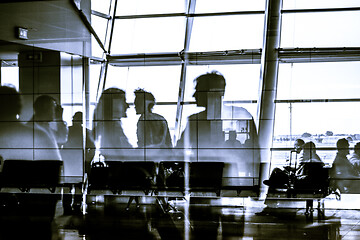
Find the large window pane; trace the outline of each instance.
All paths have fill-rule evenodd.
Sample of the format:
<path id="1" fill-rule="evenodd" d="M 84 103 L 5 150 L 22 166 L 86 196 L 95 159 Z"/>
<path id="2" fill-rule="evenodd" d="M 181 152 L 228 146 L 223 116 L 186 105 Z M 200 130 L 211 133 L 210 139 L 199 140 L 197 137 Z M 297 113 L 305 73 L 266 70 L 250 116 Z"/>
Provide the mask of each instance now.
<path id="1" fill-rule="evenodd" d="M 14 87 L 18 90 L 19 90 L 19 68 L 17 67 L 1 67 L 0 65 L 1 69 L 1 75 L 0 77 L 1 81 L 1 85 L 6 85 Z"/>
<path id="2" fill-rule="evenodd" d="M 281 47 L 285 48 L 288 47 L 355 47 L 360 45 L 360 11 L 353 11 L 347 12 L 342 12 L 309 13 L 283 14 L 282 19 Z"/>
<path id="3" fill-rule="evenodd" d="M 184 46 L 185 22 L 185 17 L 167 17 L 165 18 L 138 19 L 116 20 L 114 28 L 114 33 L 112 41 L 112 46 L 111 53 L 114 54 L 139 53 L 162 52 L 180 52 Z"/>
<path id="4" fill-rule="evenodd" d="M 197 0 L 196 3 L 196 7 L 195 9 L 196 13 L 201 13 L 222 12 L 244 11 L 247 11 L 265 10 L 265 1 L 263 0 L 242 1 L 236 0 L 223 0 L 220 2 L 217 0 Z"/>
<path id="5" fill-rule="evenodd" d="M 118 0 L 117 6 L 116 15 L 133 15 L 150 14 L 173 13 L 183 13 L 185 10 L 185 0 L 170 0 L 172 1 L 166 0 Z"/>
<path id="6" fill-rule="evenodd" d="M 91 0 L 91 8 L 92 10 L 100 12 L 105 14 L 109 14 L 109 11 L 111 0 Z"/>
<path id="7" fill-rule="evenodd" d="M 227 16 L 205 17 L 198 17 L 194 19 L 190 44 L 190 51 L 212 51 L 223 50 L 246 49 L 254 49 L 262 47 L 263 39 L 264 15 L 239 15 L 235 16 Z"/>
<path id="8" fill-rule="evenodd" d="M 359 7 L 360 3 L 360 1 L 358 0 L 348 0 L 344 1 L 334 0 L 315 0 L 317 1 L 311 0 L 284 0 L 283 3 L 283 9 L 306 9 L 327 8 L 336 8 L 355 7 Z"/>
<path id="9" fill-rule="evenodd" d="M 152 93 L 154 96 L 157 102 L 177 102 L 178 96 L 181 66 L 169 66 L 125 67 L 117 67 L 109 66 L 108 74 L 106 82 L 105 88 L 113 87 L 114 86 L 122 89 L 126 91 L 126 95 L 127 101 L 132 102 L 134 101 L 134 90 L 138 88 L 142 88 Z"/>
<path id="10" fill-rule="evenodd" d="M 327 63 L 308 63 L 286 64 L 280 64 L 277 97 L 278 100 L 285 99 L 330 99 L 359 98 L 360 86 L 359 82 L 360 70 L 360 62 L 329 62 Z"/>
<path id="11" fill-rule="evenodd" d="M 274 135 L 290 135 L 290 129 L 294 136 L 300 136 L 304 133 L 309 133 L 313 135 L 325 134 L 328 130 L 336 134 L 347 134 L 347 135 L 359 133 L 359 129 L 360 113 L 355 110 L 360 108 L 360 102 L 352 102 L 336 103 L 332 102 L 318 103 L 291 103 L 280 103 L 276 104 L 276 117 Z M 289 127 L 291 122 L 291 128 Z"/>

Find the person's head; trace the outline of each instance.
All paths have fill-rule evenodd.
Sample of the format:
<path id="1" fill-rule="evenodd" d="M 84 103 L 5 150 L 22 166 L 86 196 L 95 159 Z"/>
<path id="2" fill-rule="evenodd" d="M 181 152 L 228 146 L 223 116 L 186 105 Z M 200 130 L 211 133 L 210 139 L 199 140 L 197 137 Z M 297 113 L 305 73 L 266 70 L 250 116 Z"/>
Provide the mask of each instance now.
<path id="1" fill-rule="evenodd" d="M 354 152 L 358 155 L 360 156 L 360 142 L 359 142 L 355 144 L 354 148 Z"/>
<path id="2" fill-rule="evenodd" d="M 234 141 L 237 139 L 237 135 L 236 131 L 232 130 L 233 131 L 229 131 L 229 140 Z"/>
<path id="3" fill-rule="evenodd" d="M 304 144 L 302 148 L 303 148 L 303 156 L 305 160 L 310 159 L 312 159 L 316 153 L 316 146 L 314 142 L 310 141 Z"/>
<path id="4" fill-rule="evenodd" d="M 129 107 L 129 105 L 126 101 L 125 93 L 123 90 L 116 88 L 111 88 L 104 90 L 101 95 L 98 103 L 95 110 L 94 115 L 94 119 L 97 120 L 118 120 L 124 117 L 127 117 L 126 112 Z"/>
<path id="5" fill-rule="evenodd" d="M 296 139 L 294 144 L 294 148 L 297 153 L 300 153 L 302 149 L 304 144 L 305 144 L 304 140 L 300 139 Z"/>
<path id="6" fill-rule="evenodd" d="M 226 83 L 224 76 L 219 73 L 220 72 L 212 71 L 214 72 L 204 74 L 197 77 L 194 81 L 196 84 L 195 88 L 195 92 L 193 96 L 195 99 L 198 106 L 207 107 L 207 103 L 208 95 L 209 92 L 216 94 L 220 96 L 224 96 L 225 89 Z"/>
<path id="7" fill-rule="evenodd" d="M 15 120 L 20 113 L 21 111 L 21 107 L 22 107 L 20 94 L 18 93 L 16 89 L 8 86 L 0 86 L 0 119 L 3 120 Z"/>
<path id="8" fill-rule="evenodd" d="M 336 144 L 337 148 L 337 150 L 338 152 L 346 155 L 349 154 L 349 145 L 348 141 L 344 138 L 340 139 L 339 139 Z"/>
<path id="9" fill-rule="evenodd" d="M 42 95 L 38 97 L 37 98 L 34 103 L 34 118 L 35 120 L 52 121 L 55 119 L 55 113 L 57 105 L 56 100 L 52 97 L 48 95 Z"/>
<path id="10" fill-rule="evenodd" d="M 155 104 L 155 99 L 152 93 L 146 91 L 142 89 L 137 89 L 134 91 L 135 97 L 135 101 L 134 101 L 136 113 L 139 114 L 141 114 L 147 112 L 152 112 L 152 109 Z"/>
<path id="11" fill-rule="evenodd" d="M 82 112 L 79 111 L 77 112 L 73 115 L 72 122 L 74 126 L 77 125 L 81 125 L 82 123 L 83 116 Z"/>

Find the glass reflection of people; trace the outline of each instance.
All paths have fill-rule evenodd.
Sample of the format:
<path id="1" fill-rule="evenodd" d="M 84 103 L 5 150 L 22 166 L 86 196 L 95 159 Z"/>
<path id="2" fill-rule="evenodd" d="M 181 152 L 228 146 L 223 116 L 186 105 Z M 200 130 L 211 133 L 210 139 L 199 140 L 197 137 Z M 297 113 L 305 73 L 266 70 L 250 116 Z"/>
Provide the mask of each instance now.
<path id="1" fill-rule="evenodd" d="M 134 101 L 136 113 L 140 115 L 137 125 L 138 148 L 144 148 L 147 152 L 146 156 L 152 158 L 158 159 L 165 154 L 163 150 L 172 148 L 171 138 L 168 126 L 166 119 L 162 116 L 158 114 L 151 112 L 155 104 L 155 99 L 152 93 L 146 91 L 142 89 L 137 89 L 134 91 L 135 97 Z M 166 205 L 166 198 L 160 198 L 158 199 Z M 138 196 L 130 199 L 135 199 L 138 206 L 139 199 Z M 129 200 L 127 208 L 128 210 L 131 202 Z M 152 151 L 155 149 L 146 150 L 149 148 L 154 148 L 158 150 Z M 159 181 L 159 178 L 156 179 Z"/>
<path id="2" fill-rule="evenodd" d="M 73 115 L 72 122 L 72 126 L 69 127 L 68 134 L 68 139 L 66 143 L 64 144 L 63 149 L 77 149 L 82 150 L 83 147 L 83 127 L 82 123 L 83 119 L 83 115 L 82 112 L 78 111 Z M 86 127 L 85 153 L 85 172 L 88 173 L 90 168 L 91 162 L 95 154 L 95 144 L 92 135 L 92 131 Z M 82 160 L 82 151 L 81 152 L 81 156 L 79 160 Z"/>
<path id="3" fill-rule="evenodd" d="M 191 115 L 188 119 L 188 123 L 176 146 L 181 148 L 188 147 L 192 148 L 205 147 L 205 148 L 212 147 L 220 147 L 224 145 L 224 141 L 221 122 L 221 111 L 222 97 L 224 96 L 226 83 L 224 76 L 217 72 L 211 72 L 198 77 L 194 80 L 196 83 L 195 92 L 193 96 L 195 99 L 198 107 L 205 107 L 204 111 Z"/>
<path id="4" fill-rule="evenodd" d="M 18 116 L 20 115 L 22 106 L 20 94 L 14 88 L 6 86 L 0 86 L 0 141 L 1 155 L 4 160 L 10 159 L 31 160 L 62 160 L 57 146 L 55 142 L 51 140 L 49 136 L 43 131 L 36 129 L 29 128 L 18 120 Z"/>
<path id="5" fill-rule="evenodd" d="M 33 105 L 34 109 L 34 114 L 30 121 L 26 124 L 29 126 L 41 130 L 45 132 L 49 135 L 53 142 L 55 142 L 59 147 L 67 141 L 67 137 L 68 131 L 66 123 L 62 120 L 63 108 L 57 104 L 56 100 L 52 97 L 48 95 L 42 95 L 37 97 Z"/>
<path id="6" fill-rule="evenodd" d="M 82 127 L 83 115 L 80 111 L 74 114 L 72 121 L 72 126 L 69 127 L 68 137 L 67 141 L 63 146 L 61 153 L 64 160 L 64 172 L 65 176 L 83 176 L 83 171 L 84 161 L 85 159 L 85 173 L 89 173 L 91 165 L 91 162 L 95 154 L 95 146 L 91 131 L 86 127 L 86 136 L 85 145 L 83 146 L 84 139 L 83 138 L 83 125 Z M 63 205 L 64 215 L 68 215 L 74 213 L 81 213 L 81 205 L 82 197 L 81 192 L 79 188 L 75 188 L 75 195 L 73 200 L 71 194 L 63 194 Z M 85 148 L 83 152 L 84 146 Z M 71 187 L 69 190 L 71 191 Z"/>
<path id="7" fill-rule="evenodd" d="M 125 93 L 123 90 L 116 88 L 110 88 L 105 90 L 104 90 L 101 96 L 94 112 L 93 125 L 93 131 L 94 139 L 99 145 L 99 150 L 101 155 L 107 160 L 119 160 L 124 158 L 127 154 L 127 150 L 132 148 L 132 146 L 129 142 L 127 137 L 124 133 L 121 123 L 121 119 L 127 116 L 126 112 L 130 105 L 126 102 Z"/>
<path id="8" fill-rule="evenodd" d="M 229 131 L 229 139 L 225 141 L 225 146 L 228 147 L 237 148 L 242 146 L 241 142 L 238 140 L 237 139 L 237 134 L 235 130 L 231 130 L 233 131 Z"/>
<path id="9" fill-rule="evenodd" d="M 352 186 L 353 185 L 351 180 L 346 180 L 346 179 L 358 176 L 357 172 L 353 165 L 350 162 L 347 157 L 349 153 L 349 145 L 348 141 L 344 138 L 338 140 L 336 144 L 337 150 L 336 156 L 333 163 L 331 171 L 331 178 L 333 178 L 332 185 L 332 186 L 336 192 L 337 188 L 341 193 L 345 193 L 351 190 Z"/>
<path id="10" fill-rule="evenodd" d="M 176 145 L 177 149 L 191 150 L 191 159 L 195 158 L 195 161 L 204 159 L 215 158 L 219 161 L 224 162 L 226 158 L 215 151 L 224 149 L 225 138 L 223 133 L 221 117 L 222 99 L 224 95 L 226 83 L 224 76 L 217 72 L 211 72 L 199 76 L 193 81 L 196 83 L 194 97 L 198 107 L 204 107 L 204 110 L 189 117 L 187 125 Z M 206 239 L 209 236 L 215 236 L 219 225 L 219 217 L 217 214 L 213 214 L 212 224 L 205 230 L 203 230 L 200 225 L 194 224 L 194 233 L 197 237 L 201 236 Z M 196 214 L 197 208 L 190 208 L 190 217 L 194 222 L 198 222 L 201 218 L 201 214 Z M 210 214 L 206 211 L 211 211 L 210 208 L 203 210 L 202 214 Z"/>
<path id="11" fill-rule="evenodd" d="M 171 138 L 168 126 L 166 119 L 162 116 L 158 114 L 151 112 L 155 104 L 155 99 L 152 93 L 144 91 L 143 89 L 138 89 L 134 91 L 135 95 L 135 109 L 137 114 L 141 114 L 137 124 L 137 129 L 138 147 L 157 148 L 172 148 Z"/>

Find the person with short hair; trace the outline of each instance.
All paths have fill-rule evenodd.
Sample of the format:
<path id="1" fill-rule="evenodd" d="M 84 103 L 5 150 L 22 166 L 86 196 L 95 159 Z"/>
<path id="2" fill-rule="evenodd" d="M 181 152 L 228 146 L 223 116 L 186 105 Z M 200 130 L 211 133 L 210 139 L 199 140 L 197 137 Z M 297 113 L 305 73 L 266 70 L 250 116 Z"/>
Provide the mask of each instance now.
<path id="1" fill-rule="evenodd" d="M 146 91 L 142 89 L 137 89 L 134 91 L 135 97 L 135 101 L 134 101 L 136 113 L 140 115 L 137 125 L 137 129 L 138 147 L 155 148 L 172 148 L 171 138 L 167 122 L 165 118 L 157 113 L 153 113 L 152 110 L 155 104 L 155 99 L 152 93 Z"/>

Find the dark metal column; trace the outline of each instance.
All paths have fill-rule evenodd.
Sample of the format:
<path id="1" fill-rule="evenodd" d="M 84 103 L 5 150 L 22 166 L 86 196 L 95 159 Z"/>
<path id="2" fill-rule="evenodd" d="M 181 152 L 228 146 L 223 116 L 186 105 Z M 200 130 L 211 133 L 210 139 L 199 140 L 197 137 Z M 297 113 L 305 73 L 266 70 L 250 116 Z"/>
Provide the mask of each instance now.
<path id="1" fill-rule="evenodd" d="M 260 91 L 258 105 L 258 115 L 257 113 L 258 124 L 259 142 L 261 161 L 261 168 L 260 185 L 261 187 L 260 196 L 263 197 L 266 189 L 262 182 L 263 180 L 268 178 L 270 165 L 271 149 L 274 129 L 275 111 L 275 104 L 277 85 L 278 71 L 279 61 L 277 48 L 280 46 L 281 21 L 281 16 L 282 0 L 267 0 L 265 16 L 265 31 L 261 62 Z"/>

